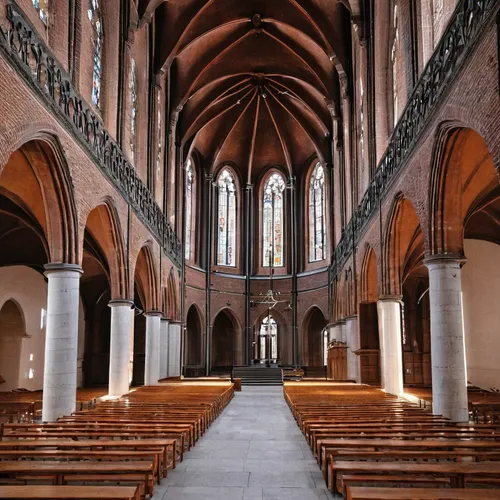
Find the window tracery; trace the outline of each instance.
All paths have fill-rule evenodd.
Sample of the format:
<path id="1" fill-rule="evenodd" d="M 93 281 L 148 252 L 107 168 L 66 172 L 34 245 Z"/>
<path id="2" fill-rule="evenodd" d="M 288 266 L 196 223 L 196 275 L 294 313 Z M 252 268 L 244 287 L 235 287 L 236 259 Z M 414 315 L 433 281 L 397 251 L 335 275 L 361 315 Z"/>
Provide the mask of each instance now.
<path id="1" fill-rule="evenodd" d="M 399 51 L 399 34 L 398 11 L 397 1 L 394 1 L 393 20 L 393 38 L 391 52 L 393 98 L 393 122 L 395 126 L 399 117 L 398 90 L 399 92 L 398 79 Z"/>
<path id="2" fill-rule="evenodd" d="M 136 140 L 137 118 L 137 90 L 136 67 L 135 61 L 133 58 L 131 61 L 131 66 L 129 78 L 129 87 L 131 104 L 130 129 L 130 145 L 131 161 L 134 162 L 136 149 Z"/>
<path id="3" fill-rule="evenodd" d="M 263 259 L 262 263 L 263 267 L 282 267 L 284 262 L 283 243 L 284 239 L 283 230 L 284 216 L 283 218 L 284 207 L 283 196 L 284 198 L 285 181 L 283 177 L 280 173 L 275 172 L 269 178 L 264 186 L 263 197 Z"/>
<path id="4" fill-rule="evenodd" d="M 326 231 L 325 208 L 325 175 L 323 166 L 318 162 L 315 167 L 310 178 L 309 193 L 309 262 L 315 262 L 326 259 Z"/>
<path id="5" fill-rule="evenodd" d="M 93 63 L 93 75 L 92 98 L 92 103 L 98 108 L 100 108 L 102 68 L 102 57 L 103 35 L 103 28 L 101 11 L 99 4 L 99 0 L 89 0 L 89 5 L 88 14 L 89 20 L 92 26 Z"/>
<path id="6" fill-rule="evenodd" d="M 187 159 L 186 168 L 185 201 L 185 260 L 191 260 L 192 246 L 193 224 L 193 213 L 194 193 L 195 177 L 191 159 Z"/>
<path id="7" fill-rule="evenodd" d="M 231 172 L 226 167 L 221 173 L 218 180 L 218 241 L 218 249 L 217 264 L 227 266 L 235 266 L 236 228 L 236 186 L 234 178 Z"/>

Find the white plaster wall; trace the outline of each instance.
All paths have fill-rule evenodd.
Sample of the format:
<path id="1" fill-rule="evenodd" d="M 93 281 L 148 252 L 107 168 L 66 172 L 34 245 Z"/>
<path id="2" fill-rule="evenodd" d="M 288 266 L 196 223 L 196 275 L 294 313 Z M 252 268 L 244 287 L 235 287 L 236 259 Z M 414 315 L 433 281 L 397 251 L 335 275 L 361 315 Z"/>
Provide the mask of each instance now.
<path id="1" fill-rule="evenodd" d="M 30 390 L 41 390 L 43 386 L 43 381 L 45 346 L 45 336 L 46 316 L 42 327 L 41 317 L 42 309 L 47 310 L 47 284 L 44 277 L 36 271 L 26 266 L 10 266 L 8 267 L 0 267 L 0 309 L 7 300 L 12 299 L 21 307 L 24 316 L 27 336 L 22 339 L 19 375 L 17 382 L 6 384 L 0 384 L 0 391 L 11 390 L 17 388 L 24 388 Z M 79 359 L 83 359 L 85 323 L 82 304 L 80 299 L 79 322 Z M 30 369 L 32 370 L 33 378 L 29 378 Z M 1 374 L 6 378 L 6 374 Z"/>
<path id="2" fill-rule="evenodd" d="M 32 390 L 42 390 L 43 382 L 44 352 L 45 340 L 45 321 L 41 328 L 41 315 L 42 309 L 46 310 L 47 304 L 47 285 L 43 276 L 32 269 L 25 266 L 10 266 L 0 268 L 0 309 L 7 300 L 12 299 L 17 302 L 24 315 L 27 337 L 22 338 L 19 375 L 16 383 L 0 384 L 0 391 L 21 388 Z M 30 368 L 32 372 L 33 378 L 29 378 Z M 8 374 L 1 374 L 8 380 Z"/>
<path id="3" fill-rule="evenodd" d="M 471 384 L 488 389 L 493 387 L 500 390 L 500 364 L 498 360 L 498 354 L 500 350 L 500 306 L 498 301 L 500 296 L 500 246 L 489 242 L 477 240 L 465 240 L 465 249 L 466 263 L 462 269 L 462 281 L 467 374 L 468 380 Z"/>

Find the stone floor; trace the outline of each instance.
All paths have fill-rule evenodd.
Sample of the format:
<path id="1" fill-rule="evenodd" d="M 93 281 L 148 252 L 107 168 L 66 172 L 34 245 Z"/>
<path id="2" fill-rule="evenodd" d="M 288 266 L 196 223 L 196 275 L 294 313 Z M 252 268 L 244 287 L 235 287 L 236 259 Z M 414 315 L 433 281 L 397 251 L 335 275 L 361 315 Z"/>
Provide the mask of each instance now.
<path id="1" fill-rule="evenodd" d="M 157 486 L 153 500 L 322 500 L 332 498 L 327 491 L 318 466 L 288 407 L 284 401 L 282 387 L 244 387 L 242 392 L 236 393 L 233 400 L 191 451 L 185 455 L 184 461 Z"/>

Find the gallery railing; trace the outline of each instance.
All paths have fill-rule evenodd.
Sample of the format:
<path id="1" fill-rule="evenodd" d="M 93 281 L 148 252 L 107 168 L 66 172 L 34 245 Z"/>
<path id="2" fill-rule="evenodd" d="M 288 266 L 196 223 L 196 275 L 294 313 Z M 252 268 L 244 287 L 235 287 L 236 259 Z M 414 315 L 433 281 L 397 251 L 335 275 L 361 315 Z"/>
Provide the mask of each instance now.
<path id="1" fill-rule="evenodd" d="M 333 253 L 331 275 L 334 280 L 348 259 L 368 224 L 379 208 L 381 201 L 409 158 L 437 105 L 450 83 L 458 74 L 468 54 L 474 47 L 484 26 L 494 18 L 494 14 L 499 5 L 498 0 L 460 0 L 449 24 L 414 89 L 391 137 L 389 144 L 361 201 L 344 230 L 340 240 Z"/>
<path id="2" fill-rule="evenodd" d="M 170 226 L 166 217 L 147 187 L 138 176 L 134 168 L 126 158 L 121 148 L 110 136 L 100 119 L 77 91 L 68 74 L 39 37 L 36 31 L 18 6 L 13 3 L 7 5 L 7 15 L 11 25 L 6 29 L 0 29 L 0 49 L 14 65 L 25 80 L 45 101 L 54 113 L 90 155 L 95 163 L 104 174 L 117 188 L 133 209 L 141 221 L 147 226 L 173 262 L 180 268 L 182 260 L 181 244 L 177 236 Z"/>

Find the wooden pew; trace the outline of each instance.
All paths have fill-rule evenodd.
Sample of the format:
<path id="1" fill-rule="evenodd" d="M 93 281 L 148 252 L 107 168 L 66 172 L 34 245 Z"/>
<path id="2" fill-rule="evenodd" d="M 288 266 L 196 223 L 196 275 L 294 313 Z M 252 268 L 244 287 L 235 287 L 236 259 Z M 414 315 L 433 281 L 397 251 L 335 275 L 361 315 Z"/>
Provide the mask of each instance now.
<path id="1" fill-rule="evenodd" d="M 57 485 L 62 485 L 71 480 L 81 481 L 86 480 L 93 481 L 106 479 L 110 481 L 126 481 L 132 483 L 143 483 L 144 495 L 152 495 L 154 484 L 154 471 L 152 463 L 142 462 L 102 462 L 98 463 L 90 462 L 36 462 L 0 461 L 0 475 L 7 475 L 14 478 L 20 478 L 27 481 L 39 481 L 48 480 L 53 481 Z"/>
<path id="2" fill-rule="evenodd" d="M 7 500 L 140 500 L 139 489 L 136 487 L 110 486 L 57 486 L 47 485 L 25 486 L 4 486 L 0 485 L 0 498 Z"/>
<path id="3" fill-rule="evenodd" d="M 126 454 L 130 450 L 149 451 L 158 447 L 162 450 L 161 462 L 163 465 L 163 476 L 166 476 L 168 467 L 171 463 L 173 469 L 176 465 L 176 441 L 172 439 L 152 439 L 130 440 L 75 440 L 42 439 L 40 440 L 20 440 L 4 441 L 0 442 L 0 454 L 7 450 L 16 450 L 54 449 L 61 450 L 118 450 Z M 169 463 L 169 457 L 172 457 L 172 462 Z"/>
<path id="4" fill-rule="evenodd" d="M 355 487 L 347 486 L 347 500 L 500 500 L 500 490 L 490 489 L 453 489 L 443 488 L 439 489 L 423 488 L 391 488 L 369 487 Z"/>
<path id="5" fill-rule="evenodd" d="M 389 462 L 344 461 L 335 461 L 330 469 L 331 475 L 329 473 L 329 486 L 332 493 L 337 490 L 345 495 L 345 489 L 342 480 L 342 475 L 364 475 L 369 474 L 373 476 L 372 482 L 379 481 L 382 483 L 384 476 L 403 477 L 406 475 L 415 476 L 429 476 L 429 480 L 437 476 L 446 477 L 450 478 L 452 487 L 460 488 L 464 488 L 467 477 L 479 476 L 485 478 L 485 482 L 490 479 L 497 479 L 500 475 L 500 462 L 449 463 L 413 463 Z"/>

